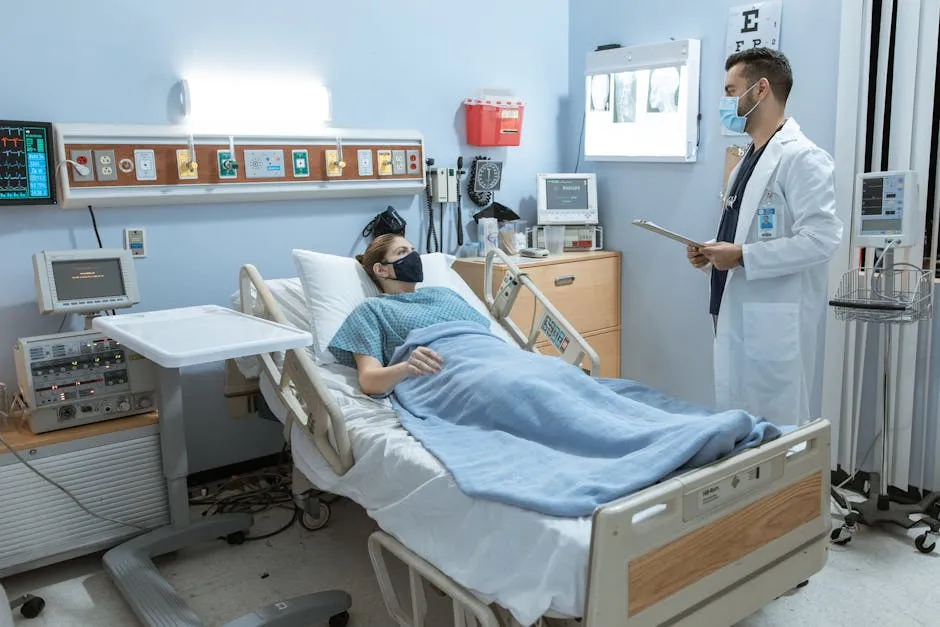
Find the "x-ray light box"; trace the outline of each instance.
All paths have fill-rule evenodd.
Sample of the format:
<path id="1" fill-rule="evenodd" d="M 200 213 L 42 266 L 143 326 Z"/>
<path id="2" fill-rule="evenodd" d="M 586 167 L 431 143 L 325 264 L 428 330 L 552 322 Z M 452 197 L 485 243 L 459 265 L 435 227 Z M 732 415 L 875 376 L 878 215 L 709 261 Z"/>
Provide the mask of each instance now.
<path id="1" fill-rule="evenodd" d="M 584 156 L 586 160 L 607 161 L 664 161 L 695 162 L 697 157 L 699 102 L 700 43 L 696 38 L 665 43 L 608 49 L 590 53 L 587 58 L 585 84 Z"/>

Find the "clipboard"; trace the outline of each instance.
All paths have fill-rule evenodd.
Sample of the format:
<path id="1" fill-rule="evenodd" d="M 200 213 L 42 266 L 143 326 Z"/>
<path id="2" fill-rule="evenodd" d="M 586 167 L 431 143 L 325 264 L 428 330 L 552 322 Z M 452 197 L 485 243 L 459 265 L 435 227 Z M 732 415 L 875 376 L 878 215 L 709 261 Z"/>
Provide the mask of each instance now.
<path id="1" fill-rule="evenodd" d="M 637 226 L 678 242 L 694 247 L 700 248 L 705 246 L 701 243 L 666 229 L 646 220 L 633 220 L 632 223 Z"/>

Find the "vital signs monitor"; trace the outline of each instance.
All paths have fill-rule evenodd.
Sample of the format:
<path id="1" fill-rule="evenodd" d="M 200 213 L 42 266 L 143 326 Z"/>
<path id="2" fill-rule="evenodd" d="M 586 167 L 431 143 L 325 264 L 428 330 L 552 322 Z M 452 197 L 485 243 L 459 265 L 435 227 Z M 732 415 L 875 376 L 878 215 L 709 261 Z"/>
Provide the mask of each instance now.
<path id="1" fill-rule="evenodd" d="M 120 249 L 89 249 L 90 250 L 43 251 L 33 256 L 37 300 L 41 314 L 58 314 L 67 313 L 92 314 L 111 309 L 131 307 L 140 301 L 133 259 L 130 250 Z"/>
<path id="2" fill-rule="evenodd" d="M 876 248 L 883 247 L 896 240 L 896 247 L 912 246 L 918 238 L 923 238 L 923 217 L 917 203 L 917 187 L 913 171 L 888 171 L 857 174 L 856 186 L 854 223 L 855 246 Z"/>
<path id="3" fill-rule="evenodd" d="M 56 205 L 55 173 L 53 143 L 53 131 L 51 123 L 0 120 L 0 206 L 35 205 Z"/>
<path id="4" fill-rule="evenodd" d="M 537 217 L 539 225 L 597 225 L 598 219 L 596 177 L 594 173 L 560 173 L 556 174 L 537 174 Z"/>

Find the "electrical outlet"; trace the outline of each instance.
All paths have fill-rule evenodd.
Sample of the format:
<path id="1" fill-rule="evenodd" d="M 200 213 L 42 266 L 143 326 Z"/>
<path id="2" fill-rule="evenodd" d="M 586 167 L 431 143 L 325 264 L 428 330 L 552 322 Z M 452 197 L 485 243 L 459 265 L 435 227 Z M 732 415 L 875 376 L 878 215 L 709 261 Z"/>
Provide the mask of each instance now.
<path id="1" fill-rule="evenodd" d="M 132 257 L 141 258 L 146 256 L 146 241 L 144 229 L 140 228 L 124 228 L 124 248 L 131 251 Z"/>
<path id="2" fill-rule="evenodd" d="M 342 169 L 343 165 L 340 164 L 337 150 L 325 150 L 324 154 L 326 166 L 326 173 L 328 177 L 338 177 L 342 175 Z"/>
<path id="3" fill-rule="evenodd" d="M 293 174 L 294 177 L 310 177 L 308 150 L 304 149 L 294 149 L 292 152 Z"/>
<path id="4" fill-rule="evenodd" d="M 233 156 L 231 150 L 217 150 L 217 161 L 219 173 L 219 178 L 224 180 L 237 178 L 237 171 L 238 165 Z"/>
<path id="5" fill-rule="evenodd" d="M 73 161 L 88 168 L 88 175 L 81 175 L 74 167 L 70 165 L 71 175 L 73 182 L 88 182 L 95 181 L 95 168 L 92 162 L 93 160 L 92 151 L 88 150 L 71 150 L 69 158 Z"/>
<path id="6" fill-rule="evenodd" d="M 190 152 L 188 149 L 177 149 L 176 153 L 178 174 L 180 180 L 192 180 L 198 178 L 198 173 L 197 164 L 191 161 Z"/>
<path id="7" fill-rule="evenodd" d="M 407 174 L 412 175 L 422 175 L 422 165 L 420 159 L 420 154 L 418 150 L 408 150 L 406 153 L 406 162 Z"/>
<path id="8" fill-rule="evenodd" d="M 377 168 L 379 176 L 388 176 L 393 174 L 392 159 L 392 150 L 377 150 L 376 153 L 378 168 Z"/>
<path id="9" fill-rule="evenodd" d="M 372 150 L 357 150 L 358 168 L 358 173 L 360 177 L 373 176 L 373 161 Z"/>
<path id="10" fill-rule="evenodd" d="M 115 160 L 114 150 L 102 150 L 100 151 L 94 151 L 95 161 L 95 167 L 98 181 L 116 181 L 118 178 Z"/>
<path id="11" fill-rule="evenodd" d="M 154 150 L 150 149 L 137 149 L 133 151 L 136 171 L 136 179 L 139 181 L 153 181 L 157 180 L 157 175 Z"/>
<path id="12" fill-rule="evenodd" d="M 405 150 L 392 150 L 392 175 L 402 175 L 407 174 Z"/>

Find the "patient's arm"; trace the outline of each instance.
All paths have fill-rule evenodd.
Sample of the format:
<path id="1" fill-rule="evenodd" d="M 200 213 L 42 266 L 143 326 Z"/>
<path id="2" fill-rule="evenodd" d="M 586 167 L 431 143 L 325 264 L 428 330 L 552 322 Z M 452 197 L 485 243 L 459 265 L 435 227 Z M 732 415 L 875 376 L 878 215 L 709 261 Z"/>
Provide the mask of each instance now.
<path id="1" fill-rule="evenodd" d="M 354 353 L 358 371 L 358 382 L 363 393 L 371 395 L 379 395 L 384 394 L 393 388 L 400 382 L 410 377 L 437 373 L 441 368 L 442 363 L 440 356 L 429 348 L 419 347 L 414 350 L 406 361 L 390 366 L 383 366 L 379 360 L 372 356 Z"/>

